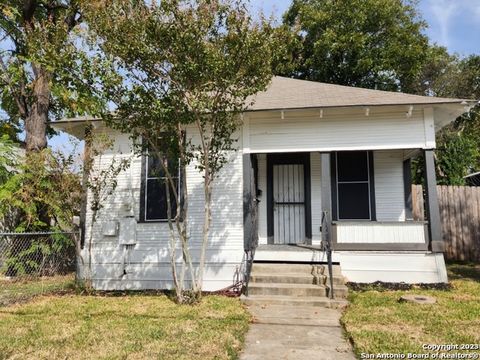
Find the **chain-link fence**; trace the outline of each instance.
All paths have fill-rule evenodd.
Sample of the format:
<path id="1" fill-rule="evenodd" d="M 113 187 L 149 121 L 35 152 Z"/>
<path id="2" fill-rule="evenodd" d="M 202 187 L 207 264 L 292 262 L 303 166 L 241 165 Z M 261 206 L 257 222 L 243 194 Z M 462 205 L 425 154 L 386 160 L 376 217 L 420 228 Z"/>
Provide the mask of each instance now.
<path id="1" fill-rule="evenodd" d="M 78 233 L 70 232 L 9 233 L 8 233 L 0 233 L 0 306 L 49 291 L 61 290 L 71 285 L 75 268 L 75 252 Z"/>

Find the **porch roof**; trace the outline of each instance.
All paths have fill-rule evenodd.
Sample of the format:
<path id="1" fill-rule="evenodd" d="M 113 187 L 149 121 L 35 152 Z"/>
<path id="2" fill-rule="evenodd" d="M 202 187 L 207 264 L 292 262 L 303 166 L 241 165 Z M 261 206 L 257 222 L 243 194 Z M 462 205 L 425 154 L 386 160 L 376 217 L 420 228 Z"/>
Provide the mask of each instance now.
<path id="1" fill-rule="evenodd" d="M 272 80 L 266 91 L 260 92 L 251 98 L 254 102 L 249 108 L 250 111 L 293 109 L 332 107 L 367 106 L 406 105 L 422 105 L 459 104 L 466 105 L 476 103 L 476 100 L 471 100 L 414 95 L 405 93 L 375 90 L 346 86 L 275 76 Z"/>

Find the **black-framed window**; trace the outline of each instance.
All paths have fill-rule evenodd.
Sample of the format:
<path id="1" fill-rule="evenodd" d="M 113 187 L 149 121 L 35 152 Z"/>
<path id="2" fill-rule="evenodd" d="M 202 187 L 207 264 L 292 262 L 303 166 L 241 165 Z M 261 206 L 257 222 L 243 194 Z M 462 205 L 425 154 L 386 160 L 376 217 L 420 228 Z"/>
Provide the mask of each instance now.
<path id="1" fill-rule="evenodd" d="M 142 160 L 142 182 L 140 212 L 140 220 L 145 222 L 154 221 L 168 221 L 168 209 L 167 196 L 170 197 L 171 214 L 170 218 L 174 219 L 177 214 L 177 206 L 173 190 L 168 183 L 168 179 L 161 162 L 167 167 L 170 173 L 178 195 L 181 196 L 181 167 L 177 158 L 164 156 L 161 157 L 152 151 L 147 151 Z"/>
<path id="2" fill-rule="evenodd" d="M 335 220 L 375 220 L 375 206 L 373 176 L 373 154 L 368 151 L 343 151 L 334 154 L 334 174 L 335 178 L 334 185 L 334 190 Z"/>

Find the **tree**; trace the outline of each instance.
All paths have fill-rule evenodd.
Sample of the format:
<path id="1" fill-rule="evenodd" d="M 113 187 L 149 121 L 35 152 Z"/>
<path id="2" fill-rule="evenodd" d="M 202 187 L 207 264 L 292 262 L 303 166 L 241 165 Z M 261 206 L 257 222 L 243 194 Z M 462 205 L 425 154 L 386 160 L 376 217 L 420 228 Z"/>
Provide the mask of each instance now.
<path id="1" fill-rule="evenodd" d="M 437 184 L 444 185 L 456 185 L 458 186 L 465 185 L 465 181 L 464 177 L 473 171 L 478 166 L 478 162 L 480 158 L 480 153 L 476 139 L 470 135 L 450 129 L 441 131 L 437 138 L 437 147 L 435 153 L 436 172 Z M 422 155 L 414 160 L 412 167 L 413 178 L 412 179 L 415 184 L 422 184 L 424 181 L 424 160 Z"/>
<path id="2" fill-rule="evenodd" d="M 67 116 L 97 112 L 105 106 L 105 102 L 96 85 L 96 75 L 103 65 L 92 60 L 88 53 L 84 50 L 85 46 L 80 35 L 86 29 L 81 27 L 81 0 L 5 0 L 0 5 L 0 132 L 15 138 L 23 130 L 25 134 L 26 164 L 23 169 L 25 177 L 30 176 L 33 180 L 40 165 L 46 168 L 51 165 L 46 154 L 40 155 L 47 146 L 47 134 L 53 133 L 47 122 Z M 42 202 L 43 194 L 30 193 L 29 199 L 41 201 L 31 206 L 39 213 L 27 215 L 38 219 L 42 228 L 46 229 L 50 223 L 49 212 Z M 40 187 L 31 186 L 28 191 L 42 191 Z M 36 161 L 46 161 L 39 165 Z M 21 219 L 18 227 L 23 223 Z"/>
<path id="3" fill-rule="evenodd" d="M 436 153 L 437 183 L 443 185 L 465 185 L 465 181 L 464 177 L 474 170 L 477 165 L 480 158 L 480 154 L 477 141 L 471 135 L 454 132 L 443 132 L 438 140 L 438 145 Z"/>
<path id="4" fill-rule="evenodd" d="M 15 221 L 9 223 L 8 231 L 44 231 L 49 230 L 70 231 L 72 227 L 72 219 L 74 215 L 78 215 L 81 195 L 80 177 L 74 170 L 76 164 L 74 154 L 65 155 L 60 152 L 54 152 L 49 149 L 45 149 L 31 154 L 29 158 L 16 159 L 15 170 L 0 187 L 0 222 L 9 218 L 11 214 L 16 214 Z M 50 223 L 45 223 L 45 214 Z"/>
<path id="5" fill-rule="evenodd" d="M 474 99 L 480 99 L 480 55 L 470 55 L 459 62 L 459 69 L 458 76 L 455 82 L 455 93 L 457 97 L 462 97 Z"/>
<path id="6" fill-rule="evenodd" d="M 17 173 L 17 166 L 19 161 L 18 157 L 18 150 L 15 145 L 10 139 L 8 135 L 5 134 L 0 136 L 0 195 L 1 193 L 1 187 L 13 176 Z M 16 216 L 15 210 L 11 212 L 5 213 L 0 205 L 0 231 L 3 231 L 12 227 L 12 223 L 14 223 Z"/>
<path id="7" fill-rule="evenodd" d="M 0 182 L 0 229 L 9 232 L 36 232 L 51 231 L 56 233 L 44 237 L 28 236 L 5 243 L 6 247 L 5 260 L 3 268 L 9 276 L 54 273 L 60 265 L 68 267 L 74 259 L 73 255 L 75 234 L 69 236 L 61 232 L 75 230 L 72 221 L 73 216 L 78 215 L 81 194 L 80 177 L 74 170 L 76 166 L 74 154 L 65 155 L 60 152 L 54 152 L 47 148 L 40 151 L 32 152 L 28 158 L 24 156 L 16 156 L 14 162 L 7 160 L 8 167 L 12 169 L 4 182 Z M 8 155 L 2 153 L 0 159 Z"/>
<path id="8" fill-rule="evenodd" d="M 480 163 L 480 106 L 476 105 L 468 112 L 440 131 L 437 135 L 436 166 L 438 183 L 446 185 L 465 185 L 464 176 L 479 169 Z M 480 56 L 472 55 L 462 59 L 455 55 L 449 55 L 445 48 L 432 47 L 430 67 L 424 74 L 422 86 L 426 94 L 447 97 L 451 97 L 467 99 L 480 99 Z M 416 161 L 414 168 L 414 179 L 417 183 L 423 180 L 423 166 L 421 161 Z"/>
<path id="9" fill-rule="evenodd" d="M 480 106 L 477 104 L 467 113 L 457 119 L 453 124 L 442 131 L 440 136 L 437 140 L 439 144 L 440 151 L 438 155 L 439 161 L 438 165 L 440 176 L 444 173 L 448 175 L 445 183 L 456 185 L 465 185 L 464 176 L 479 169 L 480 165 Z M 453 97 L 469 99 L 480 99 L 480 56 L 476 55 L 472 55 L 456 61 L 455 71 L 445 72 L 444 77 L 449 77 L 451 88 L 446 93 Z M 459 169 L 455 172 L 451 171 L 451 165 Z M 455 151 L 458 145 L 462 147 L 460 151 Z M 464 166 L 460 170 L 460 163 Z M 461 179 L 457 178 L 461 175 Z"/>
<path id="10" fill-rule="evenodd" d="M 7 135 L 2 135 L 0 138 L 0 186 L 1 186 L 8 181 L 10 177 L 14 175 L 16 171 L 15 167 L 16 167 L 18 160 L 18 155 L 15 150 L 16 150 L 14 143 L 10 139 Z"/>
<path id="11" fill-rule="evenodd" d="M 438 96 L 445 97 L 452 96 L 455 90 L 451 76 L 457 77 L 458 61 L 457 56 L 449 54 L 447 49 L 444 47 L 436 45 L 432 45 L 427 49 L 426 56 L 427 60 L 418 75 L 418 81 L 416 81 L 412 89 L 413 93 L 426 96 Z"/>
<path id="12" fill-rule="evenodd" d="M 198 299 L 201 294 L 206 253 L 211 225 L 211 205 L 215 179 L 227 160 L 229 153 L 236 150 L 234 133 L 241 123 L 239 114 L 249 105 L 248 97 L 267 87 L 272 75 L 272 66 L 283 58 L 280 53 L 282 36 L 264 21 L 254 23 L 241 3 L 218 0 L 206 1 L 191 1 L 169 0 L 148 5 L 142 2 L 123 0 L 105 6 L 100 3 L 91 5 L 90 13 L 94 15 L 91 24 L 96 33 L 102 52 L 114 66 L 120 80 L 115 87 L 110 83 L 107 90 L 116 106 L 115 113 L 103 115 L 111 126 L 130 134 L 139 153 L 147 151 L 155 154 L 167 179 L 165 183 L 171 196 L 167 196 L 169 218 L 171 267 L 178 302 L 188 301 L 189 289 L 193 294 L 193 298 Z M 189 225 L 188 218 L 189 198 L 186 173 L 182 171 L 180 192 L 169 169 L 167 158 L 179 158 L 182 168 L 194 163 L 203 176 L 204 213 L 203 230 L 198 266 L 194 268 L 194 262 L 190 253 Z M 175 249 L 180 242 L 182 263 L 181 269 L 177 269 Z M 184 285 L 186 271 L 190 279 L 190 289 Z M 181 210 L 173 215 L 173 206 Z"/>
<path id="13" fill-rule="evenodd" d="M 300 60 L 299 64 L 293 72 L 286 74 L 299 78 L 343 85 L 411 92 L 426 61 L 426 53 L 428 49 L 428 39 L 422 32 L 427 25 L 420 17 L 416 9 L 416 2 L 412 0 L 347 0 L 343 1 L 327 0 L 294 0 L 284 17 L 284 23 L 297 33 L 301 43 L 301 47 L 298 53 Z"/>
<path id="14" fill-rule="evenodd" d="M 104 104 L 93 86 L 95 79 L 88 75 L 94 74 L 87 69 L 92 65 L 87 54 L 78 47 L 76 34 L 81 30 L 79 26 L 82 19 L 79 0 L 4 0 L 0 6 L 0 106 L 3 111 L 3 123 L 10 122 L 10 136 L 24 127 L 27 152 L 43 150 L 47 145 L 47 122 L 66 115 L 93 112 Z M 12 132 L 12 128 L 17 130 Z"/>

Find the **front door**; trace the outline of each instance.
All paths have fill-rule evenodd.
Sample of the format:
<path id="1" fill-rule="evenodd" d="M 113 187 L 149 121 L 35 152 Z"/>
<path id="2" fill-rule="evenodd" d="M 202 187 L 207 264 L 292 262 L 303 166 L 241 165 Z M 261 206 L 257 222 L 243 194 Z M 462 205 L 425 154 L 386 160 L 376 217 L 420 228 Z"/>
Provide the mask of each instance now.
<path id="1" fill-rule="evenodd" d="M 310 202 L 309 189 L 310 183 L 309 158 L 308 154 L 279 154 L 269 156 L 269 182 L 269 210 L 271 216 L 269 218 L 269 243 L 278 244 L 304 244 L 309 242 L 309 226 Z"/>
<path id="2" fill-rule="evenodd" d="M 273 172 L 274 213 L 274 244 L 296 244 L 305 242 L 305 202 L 304 169 L 303 164 L 286 164 L 284 165 L 273 165 Z"/>

